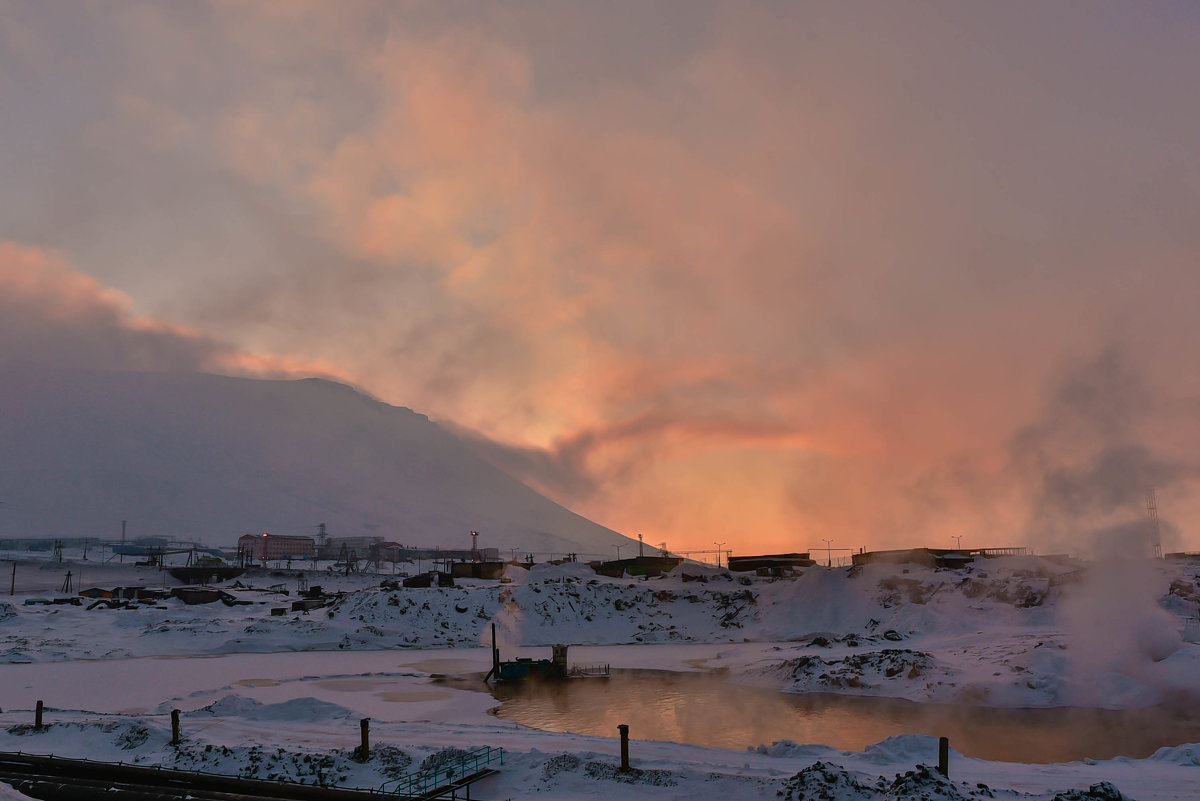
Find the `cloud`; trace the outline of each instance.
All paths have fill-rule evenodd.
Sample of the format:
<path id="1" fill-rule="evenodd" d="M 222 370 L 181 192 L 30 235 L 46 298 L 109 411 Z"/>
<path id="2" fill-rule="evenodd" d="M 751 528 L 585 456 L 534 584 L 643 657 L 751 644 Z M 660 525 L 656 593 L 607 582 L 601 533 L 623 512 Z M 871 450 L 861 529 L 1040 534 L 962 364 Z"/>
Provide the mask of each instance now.
<path id="1" fill-rule="evenodd" d="M 248 353 L 183 327 L 136 315 L 131 299 L 75 269 L 59 253 L 0 240 L 0 367 L 30 365 L 66 368 L 173 371 L 209 371 L 245 375 L 278 376 L 319 374 L 346 377 L 335 367 L 283 357 Z"/>
<path id="2" fill-rule="evenodd" d="M 1107 503 L 1100 487 L 1130 468 L 1138 481 L 1169 474 L 1179 455 L 1163 442 L 1194 440 L 1196 425 L 1181 411 L 1200 394 L 1200 381 L 1179 368 L 1200 345 L 1190 306 L 1200 287 L 1193 263 L 1200 115 L 1179 94 L 1177 76 L 1198 68 L 1193 17 L 1115 8 L 1092 14 L 965 3 L 946 9 L 861 5 L 750 4 L 734 13 L 718 5 L 658 3 L 611 14 L 586 5 L 475 5 L 467 14 L 449 4 L 223 2 L 182 6 L 136 3 L 88 17 L 89 48 L 76 48 L 61 14 L 32 5 L 8 19 L 24 48 L 0 69 L 38 78 L 36 94 L 0 83 L 23 135 L 1 157 L 0 236 L 55 246 L 156 319 L 174 321 L 201 341 L 211 331 L 243 353 L 284 353 L 356 376 L 373 394 L 475 431 L 485 451 L 558 499 L 608 525 L 704 542 L 736 533 L 746 548 L 799 549 L 828 536 L 857 546 L 946 542 L 957 533 L 993 546 L 1060 528 L 1071 504 Z M 1136 429 L 1079 455 L 1044 400 L 1073 368 L 1114 344 L 1139 371 L 1157 412 L 1138 412 Z M 1160 495 L 1165 515 L 1187 532 L 1200 513 L 1186 469 Z M 71 68 L 59 76 L 33 54 L 67 52 Z"/>

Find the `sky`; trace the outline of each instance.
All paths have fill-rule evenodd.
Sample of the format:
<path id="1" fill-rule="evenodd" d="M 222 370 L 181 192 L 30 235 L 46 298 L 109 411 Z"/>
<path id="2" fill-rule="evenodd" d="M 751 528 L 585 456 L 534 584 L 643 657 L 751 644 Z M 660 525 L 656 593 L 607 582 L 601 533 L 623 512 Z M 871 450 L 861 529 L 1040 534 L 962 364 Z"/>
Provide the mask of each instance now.
<path id="1" fill-rule="evenodd" d="M 1043 553 L 1143 548 L 1145 489 L 1155 487 L 1165 550 L 1200 549 L 1200 328 L 1195 321 L 1200 289 L 1200 9 L 1190 2 L 1090 3 L 328 2 L 0 2 L 0 364 L 331 376 L 455 428 L 489 458 L 556 500 L 604 525 L 679 550 L 724 547 L 739 553 L 833 548 L 1030 546 Z"/>

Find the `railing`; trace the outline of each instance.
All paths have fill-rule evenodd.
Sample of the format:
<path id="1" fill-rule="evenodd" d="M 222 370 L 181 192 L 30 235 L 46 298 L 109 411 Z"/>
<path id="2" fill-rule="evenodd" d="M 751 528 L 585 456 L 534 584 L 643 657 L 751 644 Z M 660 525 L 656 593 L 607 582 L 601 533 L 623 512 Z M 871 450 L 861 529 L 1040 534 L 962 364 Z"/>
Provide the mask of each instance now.
<path id="1" fill-rule="evenodd" d="M 467 781 L 496 761 L 503 765 L 503 749 L 486 746 L 474 750 L 454 760 L 435 767 L 406 774 L 380 786 L 379 792 L 383 800 L 433 798 Z"/>
<path id="2" fill-rule="evenodd" d="M 568 677 L 590 678 L 591 677 L 611 677 L 611 669 L 609 664 L 596 664 L 594 665 L 572 665 L 567 674 Z"/>

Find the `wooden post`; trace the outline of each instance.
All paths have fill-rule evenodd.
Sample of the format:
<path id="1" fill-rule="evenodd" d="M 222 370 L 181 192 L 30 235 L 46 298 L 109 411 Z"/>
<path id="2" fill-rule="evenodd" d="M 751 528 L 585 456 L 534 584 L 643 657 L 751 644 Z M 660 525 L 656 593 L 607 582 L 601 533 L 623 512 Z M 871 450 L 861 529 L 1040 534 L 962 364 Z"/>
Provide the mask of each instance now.
<path id="1" fill-rule="evenodd" d="M 629 754 L 629 724 L 619 724 L 618 728 L 621 740 L 621 771 L 630 771 Z"/>
<path id="2" fill-rule="evenodd" d="M 43 727 L 43 713 L 44 705 L 42 700 L 38 700 L 36 703 L 35 714 L 35 728 L 40 729 Z"/>
<path id="3" fill-rule="evenodd" d="M 172 737 L 170 744 L 175 746 L 179 745 L 181 741 L 180 722 L 180 710 L 174 708 L 171 712 Z"/>
<path id="4" fill-rule="evenodd" d="M 359 750 L 359 759 L 362 761 L 367 761 L 370 755 L 369 736 L 369 718 L 363 718 L 360 722 L 361 742 Z"/>
<path id="5" fill-rule="evenodd" d="M 15 595 L 15 579 L 16 575 L 17 563 L 14 558 L 12 565 L 12 575 L 10 589 L 10 596 Z"/>
<path id="6" fill-rule="evenodd" d="M 943 776 L 948 777 L 949 741 L 947 737 L 939 737 L 939 759 L 938 770 Z"/>

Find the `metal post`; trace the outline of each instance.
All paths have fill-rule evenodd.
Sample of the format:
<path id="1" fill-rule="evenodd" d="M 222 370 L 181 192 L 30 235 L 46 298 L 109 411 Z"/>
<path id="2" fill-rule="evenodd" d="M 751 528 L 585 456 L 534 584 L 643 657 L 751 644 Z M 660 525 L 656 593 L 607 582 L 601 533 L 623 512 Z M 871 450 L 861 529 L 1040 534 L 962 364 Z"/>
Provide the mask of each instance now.
<path id="1" fill-rule="evenodd" d="M 949 741 L 947 737 L 939 737 L 939 759 L 938 770 L 943 776 L 948 777 L 949 745 Z"/>
<path id="2" fill-rule="evenodd" d="M 179 745 L 181 741 L 180 724 L 180 710 L 174 708 L 171 713 L 172 738 L 170 742 L 171 745 Z"/>
<path id="3" fill-rule="evenodd" d="M 619 724 L 618 729 L 620 733 L 621 742 L 620 746 L 621 750 L 621 771 L 630 771 L 629 754 L 629 724 Z"/>
<path id="4" fill-rule="evenodd" d="M 361 761 L 367 761 L 370 755 L 369 736 L 369 718 L 364 718 L 360 720 L 361 742 L 359 753 L 359 757 Z"/>
<path id="5" fill-rule="evenodd" d="M 42 700 L 38 700 L 36 703 L 35 714 L 35 728 L 40 730 L 43 726 L 43 713 L 44 705 Z"/>
<path id="6" fill-rule="evenodd" d="M 10 589 L 10 596 L 15 595 L 15 579 L 16 575 L 17 563 L 14 558 L 12 566 L 12 575 Z"/>
<path id="7" fill-rule="evenodd" d="M 489 675 L 497 681 L 500 681 L 500 661 L 499 650 L 496 643 L 496 626 L 494 622 L 491 625 L 492 662 L 492 673 Z"/>

